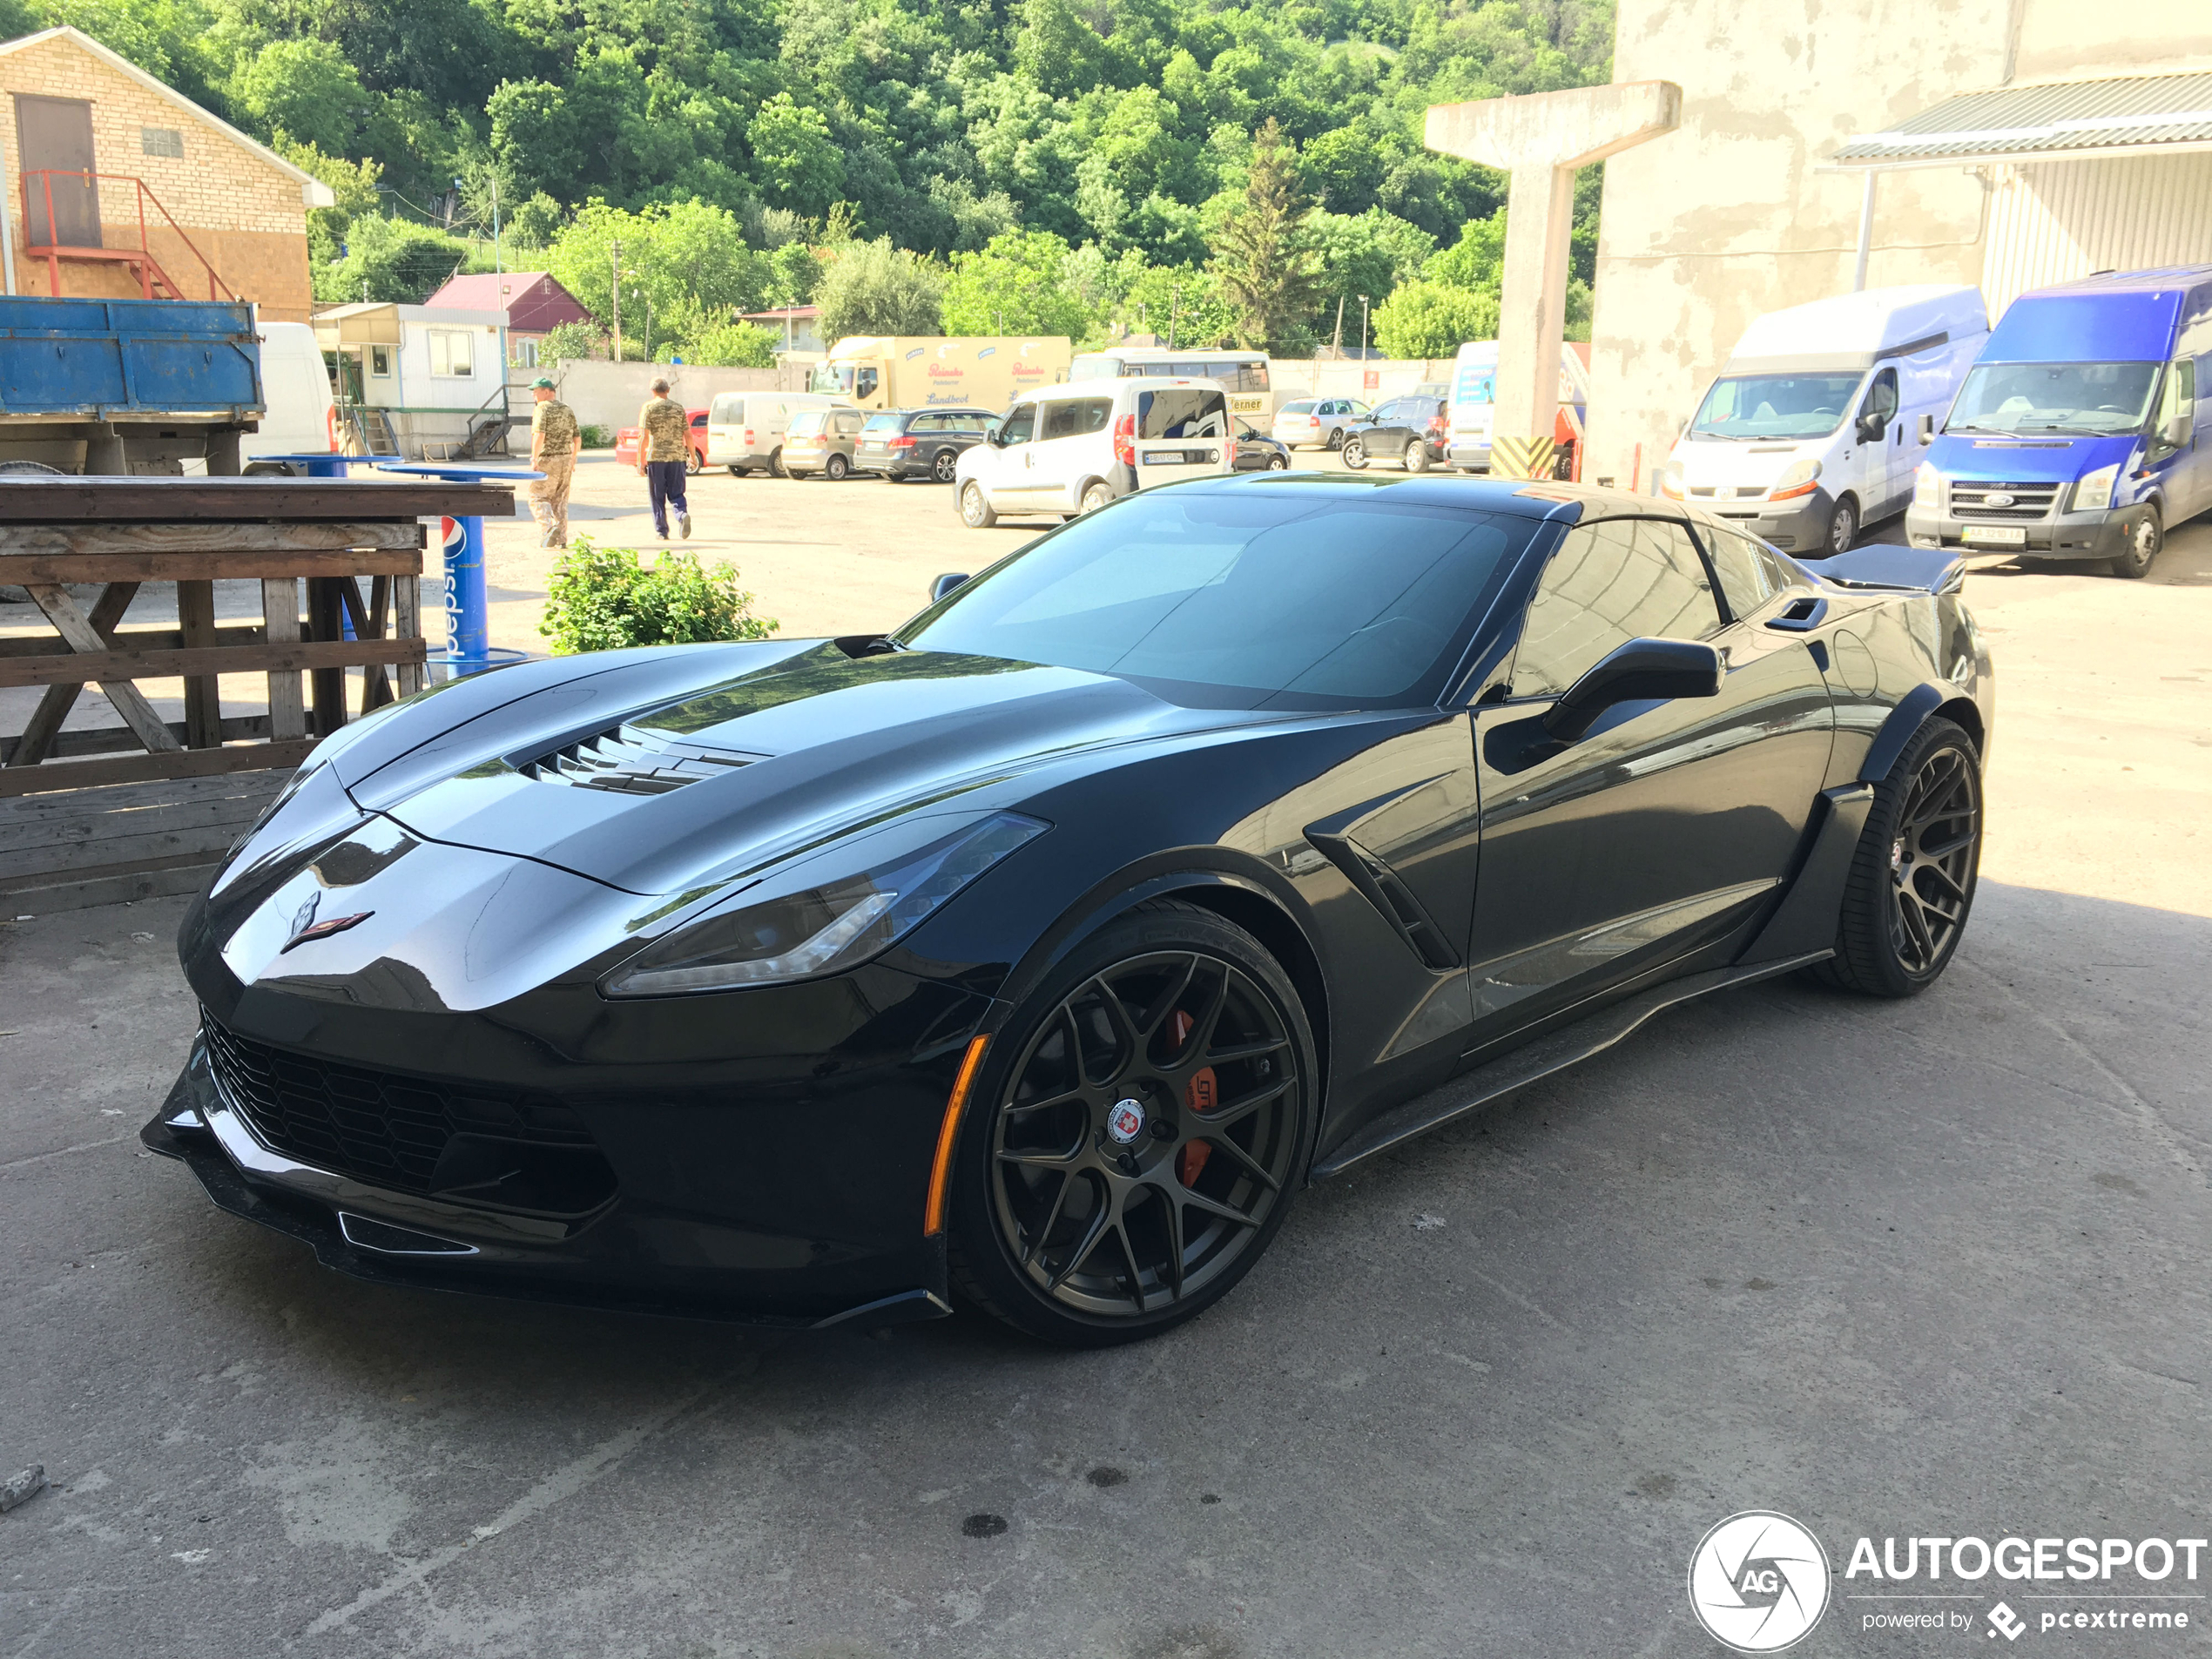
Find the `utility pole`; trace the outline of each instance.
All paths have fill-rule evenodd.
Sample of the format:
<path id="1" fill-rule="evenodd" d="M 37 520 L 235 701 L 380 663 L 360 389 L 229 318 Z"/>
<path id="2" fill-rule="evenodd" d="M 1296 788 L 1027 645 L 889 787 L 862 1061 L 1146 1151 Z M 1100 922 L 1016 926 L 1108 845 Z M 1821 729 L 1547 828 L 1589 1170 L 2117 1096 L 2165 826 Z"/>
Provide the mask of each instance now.
<path id="1" fill-rule="evenodd" d="M 1171 313 L 1167 348 L 1171 351 L 1176 348 L 1177 325 L 1179 319 L 1179 284 L 1171 286 Z"/>
<path id="2" fill-rule="evenodd" d="M 491 191 L 492 221 L 495 246 L 495 261 L 496 273 L 503 274 L 503 265 L 501 251 L 501 237 L 500 208 L 496 173 L 495 170 L 489 174 Z"/>
<path id="3" fill-rule="evenodd" d="M 1332 345 L 1332 355 L 1341 360 L 1341 341 L 1345 296 L 1340 294 Z"/>
<path id="4" fill-rule="evenodd" d="M 610 243 L 610 264 L 612 284 L 612 319 L 614 349 L 614 360 L 618 362 L 623 361 L 620 310 L 620 287 L 621 273 L 619 263 L 621 246 L 618 240 Z"/>
<path id="5" fill-rule="evenodd" d="M 1368 329 L 1369 296 L 1361 295 L 1362 309 L 1360 347 L 1360 356 L 1363 362 L 1366 360 Z"/>

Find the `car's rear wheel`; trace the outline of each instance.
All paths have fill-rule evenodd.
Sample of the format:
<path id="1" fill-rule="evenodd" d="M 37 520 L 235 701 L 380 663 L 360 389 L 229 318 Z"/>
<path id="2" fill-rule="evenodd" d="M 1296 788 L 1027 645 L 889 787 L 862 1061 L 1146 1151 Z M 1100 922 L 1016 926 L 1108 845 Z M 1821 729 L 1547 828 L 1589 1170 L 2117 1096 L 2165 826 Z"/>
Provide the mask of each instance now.
<path id="1" fill-rule="evenodd" d="M 950 449 L 938 452 L 932 461 L 932 477 L 940 483 L 951 483 L 954 480 L 957 464 L 957 454 Z"/>
<path id="2" fill-rule="evenodd" d="M 1430 461 L 1425 442 L 1418 437 L 1408 443 L 1403 456 L 1405 470 L 1410 474 L 1421 474 L 1429 469 Z"/>
<path id="3" fill-rule="evenodd" d="M 1080 498 L 1080 513 L 1084 514 L 1092 513 L 1110 503 L 1113 498 L 1111 489 L 1103 481 L 1093 480 L 1085 485 Z"/>
<path id="4" fill-rule="evenodd" d="M 840 454 L 833 453 L 825 462 L 825 475 L 833 482 L 841 482 L 847 476 L 850 470 L 850 464 L 846 458 Z"/>
<path id="5" fill-rule="evenodd" d="M 687 450 L 685 470 L 687 475 L 695 476 L 701 471 L 703 463 L 698 449 Z"/>
<path id="6" fill-rule="evenodd" d="M 1816 970 L 1817 976 L 1842 988 L 1888 998 L 1914 995 L 1939 978 L 1959 947 L 1976 888 L 1982 825 L 1980 761 L 1972 738 L 1955 722 L 1935 717 L 1915 733 L 1876 791 L 1846 887 L 1835 957 Z"/>
<path id="7" fill-rule="evenodd" d="M 978 529 L 989 528 L 996 523 L 998 516 L 981 485 L 972 479 L 960 489 L 960 508 L 962 519 L 968 527 Z"/>
<path id="8" fill-rule="evenodd" d="M 2147 574 L 2162 546 L 2162 525 L 2156 505 L 2146 504 L 2128 531 L 2127 551 L 2111 560 L 2109 567 L 2114 575 L 2127 578 L 2140 578 Z"/>
<path id="9" fill-rule="evenodd" d="M 1367 456 L 1364 443 L 1359 438 L 1348 436 L 1342 441 L 1340 455 L 1342 463 L 1348 470 L 1361 470 L 1366 466 Z"/>
<path id="10" fill-rule="evenodd" d="M 1249 1271 L 1284 1220 L 1311 1154 L 1314 1046 L 1298 998 L 1281 968 L 1253 936 L 1210 911 L 1171 900 L 1141 907 L 1101 929 L 1023 1001 L 990 1048 L 962 1136 L 948 1232 L 954 1284 L 967 1299 L 1031 1335 L 1074 1346 L 1100 1346 L 1151 1336 L 1190 1318 L 1224 1294 Z"/>
<path id="11" fill-rule="evenodd" d="M 787 478 L 791 476 L 784 463 L 783 449 L 779 447 L 772 452 L 769 461 L 768 469 L 772 475 L 779 478 Z"/>
<path id="12" fill-rule="evenodd" d="M 1334 428 L 1329 433 L 1325 447 L 1331 451 L 1335 451 L 1342 448 L 1345 442 L 1345 435 L 1342 428 Z"/>

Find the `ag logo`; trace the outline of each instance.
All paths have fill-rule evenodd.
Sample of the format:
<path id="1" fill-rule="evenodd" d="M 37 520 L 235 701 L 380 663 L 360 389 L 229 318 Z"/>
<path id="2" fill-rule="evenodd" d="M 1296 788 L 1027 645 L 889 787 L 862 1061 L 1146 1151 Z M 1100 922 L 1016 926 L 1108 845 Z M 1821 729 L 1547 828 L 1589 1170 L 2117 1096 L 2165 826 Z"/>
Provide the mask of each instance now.
<path id="1" fill-rule="evenodd" d="M 1823 1548 L 1809 1531 L 1790 1518 L 1772 1512 L 1750 1511 L 1729 1517 L 1709 1531 L 1692 1554 L 1688 1588 L 1693 1611 L 1707 1632 L 1726 1647 L 1743 1654 L 1767 1654 L 1790 1648 L 1810 1632 L 1824 1614 L 1830 1597 L 1830 1566 Z"/>
<path id="2" fill-rule="evenodd" d="M 1133 1099 L 1125 1098 L 1115 1103 L 1109 1112 L 1107 1124 L 1109 1132 L 1116 1142 L 1125 1146 L 1134 1143 L 1143 1130 L 1146 1116 L 1141 1103 Z"/>

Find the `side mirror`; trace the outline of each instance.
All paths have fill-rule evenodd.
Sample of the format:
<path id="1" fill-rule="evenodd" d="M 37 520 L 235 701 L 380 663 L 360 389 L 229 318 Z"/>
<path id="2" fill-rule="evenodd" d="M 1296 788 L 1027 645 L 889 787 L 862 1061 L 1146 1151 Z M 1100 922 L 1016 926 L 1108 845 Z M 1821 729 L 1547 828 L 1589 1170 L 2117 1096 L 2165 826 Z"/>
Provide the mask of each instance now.
<path id="1" fill-rule="evenodd" d="M 948 573 L 938 576 L 931 584 L 930 599 L 932 604 L 940 601 L 971 579 L 968 573 Z"/>
<path id="2" fill-rule="evenodd" d="M 1605 711 L 1622 702 L 1716 696 L 1721 691 L 1723 670 L 1718 650 L 1706 643 L 1641 637 L 1624 643 L 1585 672 L 1541 718 L 1545 731 L 1561 744 L 1578 741 Z"/>
<path id="3" fill-rule="evenodd" d="M 1857 434 L 1862 443 L 1879 442 L 1887 427 L 1887 417 L 1878 411 L 1869 411 L 1860 416 L 1857 425 Z"/>
<path id="4" fill-rule="evenodd" d="M 1932 446 L 1936 434 L 1936 417 L 1932 414 L 1924 414 L 1919 417 L 1918 435 L 1919 442 L 1923 447 Z"/>
<path id="5" fill-rule="evenodd" d="M 2190 416 L 2184 415 L 2171 418 L 2161 429 L 2161 442 L 2168 448 L 2177 450 L 2188 446 L 2192 434 L 2192 421 Z"/>

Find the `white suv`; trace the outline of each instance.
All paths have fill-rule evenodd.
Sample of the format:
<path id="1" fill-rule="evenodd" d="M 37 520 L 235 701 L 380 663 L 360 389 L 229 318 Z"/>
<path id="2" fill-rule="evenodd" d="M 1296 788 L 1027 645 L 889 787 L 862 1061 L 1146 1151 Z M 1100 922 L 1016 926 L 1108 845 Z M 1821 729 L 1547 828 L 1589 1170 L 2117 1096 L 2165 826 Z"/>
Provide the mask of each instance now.
<path id="1" fill-rule="evenodd" d="M 961 454 L 955 474 L 955 497 L 963 521 L 972 528 L 988 528 L 1001 514 L 1068 516 L 1089 511 L 1142 488 L 1184 478 L 1231 471 L 1234 463 L 1226 400 L 1222 385 L 1211 380 L 1145 377 L 1103 382 L 1092 381 L 1051 388 L 1019 399 L 987 432 L 985 442 Z"/>

